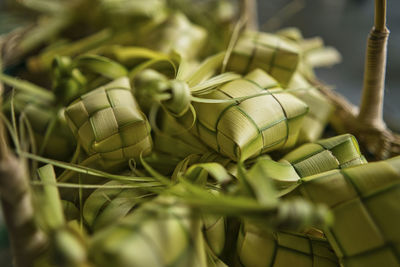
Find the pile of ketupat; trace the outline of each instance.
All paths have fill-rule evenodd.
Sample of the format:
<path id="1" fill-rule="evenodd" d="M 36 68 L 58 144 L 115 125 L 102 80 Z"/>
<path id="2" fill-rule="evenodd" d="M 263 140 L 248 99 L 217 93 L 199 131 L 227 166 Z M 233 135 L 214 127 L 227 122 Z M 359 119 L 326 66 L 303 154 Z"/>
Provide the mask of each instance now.
<path id="1" fill-rule="evenodd" d="M 210 1 L 191 3 L 187 1 L 138 0 L 44 1 L 23 1 L 28 7 L 44 13 L 36 26 L 22 37 L 14 51 L 27 64 L 13 69 L 7 63 L 5 71 L 16 75 L 0 74 L 0 80 L 11 89 L 3 97 L 3 120 L 15 152 L 25 164 L 33 198 L 35 226 L 37 231 L 26 230 L 25 239 L 31 232 L 43 234 L 34 253 L 32 266 L 126 267 L 131 266 L 281 266 L 400 266 L 400 207 L 397 203 L 400 195 L 400 157 L 368 164 L 353 135 L 323 136 L 334 110 L 333 105 L 310 82 L 314 77 L 313 68 L 334 63 L 338 56 L 333 48 L 324 47 L 320 38 L 304 39 L 297 29 L 291 28 L 272 33 L 240 30 L 241 20 L 236 24 L 236 7 L 232 1 Z M 19 62 L 17 55 L 10 62 Z"/>

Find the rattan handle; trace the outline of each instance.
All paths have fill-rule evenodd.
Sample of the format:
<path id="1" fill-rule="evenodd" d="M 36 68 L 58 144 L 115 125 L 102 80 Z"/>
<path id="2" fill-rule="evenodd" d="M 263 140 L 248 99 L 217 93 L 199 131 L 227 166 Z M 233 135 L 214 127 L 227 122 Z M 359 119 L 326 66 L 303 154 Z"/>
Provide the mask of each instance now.
<path id="1" fill-rule="evenodd" d="M 374 26 L 368 37 L 366 56 L 363 88 L 362 95 L 362 99 L 360 107 L 359 120 L 366 125 L 378 128 L 384 128 L 385 126 L 383 119 L 383 111 L 384 89 L 387 52 L 387 42 L 389 34 L 389 31 L 386 27 L 386 0 L 375 0 L 375 19 Z"/>

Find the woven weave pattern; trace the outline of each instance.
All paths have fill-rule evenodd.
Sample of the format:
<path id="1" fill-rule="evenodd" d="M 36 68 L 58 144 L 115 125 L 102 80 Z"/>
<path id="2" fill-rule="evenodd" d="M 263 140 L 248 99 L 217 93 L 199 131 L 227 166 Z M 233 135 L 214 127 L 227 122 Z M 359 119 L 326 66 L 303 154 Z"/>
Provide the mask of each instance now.
<path id="1" fill-rule="evenodd" d="M 150 202 L 146 203 L 129 215 L 115 224 L 94 235 L 90 253 L 95 264 L 100 267 L 119 266 L 165 266 L 188 267 L 188 266 L 199 267 L 207 266 L 204 249 L 204 242 L 201 232 L 201 224 L 200 220 L 191 214 L 190 209 L 173 200 L 166 198 L 160 197 Z"/>
<path id="2" fill-rule="evenodd" d="M 398 201 L 400 194 L 400 156 L 389 160 L 338 170 L 332 171 L 302 179 L 303 183 L 300 189 L 301 194 L 314 202 L 325 203 L 332 209 L 335 217 L 335 222 L 333 226 L 325 231 L 327 238 L 345 266 L 400 266 L 400 217 L 395 215 L 400 214 L 400 208 Z"/>
<path id="3" fill-rule="evenodd" d="M 309 176 L 333 169 L 339 169 L 360 164 L 365 163 L 365 160 L 361 154 L 358 144 L 354 136 L 347 134 L 321 140 L 314 143 L 306 144 L 289 153 L 283 157 L 281 161 L 287 161 L 293 166 L 300 177 L 304 177 Z"/>
<path id="4" fill-rule="evenodd" d="M 138 189 L 125 189 L 117 188 L 104 190 L 103 188 L 99 188 L 92 193 L 86 200 L 84 205 L 82 214 L 85 221 L 92 231 L 96 231 L 107 226 L 112 225 L 112 223 L 126 216 L 130 212 L 131 212 L 141 199 L 144 198 L 145 192 Z M 114 180 L 107 183 L 107 185 L 120 185 L 122 184 Z"/>
<path id="5" fill-rule="evenodd" d="M 238 240 L 238 247 L 237 247 L 239 266 L 252 267 L 265 267 L 269 266 L 280 267 L 292 266 L 311 267 L 317 266 L 319 267 L 338 266 L 337 258 L 334 253 L 329 244 L 326 240 L 300 234 L 281 232 L 266 232 L 246 224 L 241 229 Z"/>
<path id="6" fill-rule="evenodd" d="M 244 160 L 252 156 L 281 148 L 286 148 L 295 144 L 297 139 L 302 120 L 308 109 L 307 105 L 290 94 L 286 93 L 279 93 L 275 94 L 257 96 L 241 101 L 237 101 L 233 103 L 212 104 L 204 103 L 193 103 L 197 116 L 196 131 L 200 139 L 217 151 L 227 156 L 236 161 L 240 159 Z M 206 95 L 207 98 L 214 99 L 229 99 L 258 94 L 269 91 L 267 89 L 279 89 L 276 81 L 267 74 L 258 68 L 241 79 L 238 79 L 226 84 L 210 94 Z"/>
<path id="7" fill-rule="evenodd" d="M 245 74 L 257 68 L 262 69 L 267 72 L 284 86 L 288 84 L 297 68 L 300 58 L 300 50 L 296 44 L 288 39 L 282 38 L 278 36 L 266 33 L 256 32 L 245 32 L 239 39 L 231 55 L 227 66 L 227 70 L 236 72 L 241 74 Z"/>
<path id="8" fill-rule="evenodd" d="M 152 145 L 150 134 L 150 129 L 147 120 L 140 110 L 130 91 L 129 79 L 125 78 L 121 78 L 82 96 L 68 107 L 65 112 L 68 123 L 77 138 L 87 153 L 90 155 L 98 154 L 105 159 L 114 160 L 119 160 L 138 157 L 141 153 L 145 154 L 150 152 Z"/>

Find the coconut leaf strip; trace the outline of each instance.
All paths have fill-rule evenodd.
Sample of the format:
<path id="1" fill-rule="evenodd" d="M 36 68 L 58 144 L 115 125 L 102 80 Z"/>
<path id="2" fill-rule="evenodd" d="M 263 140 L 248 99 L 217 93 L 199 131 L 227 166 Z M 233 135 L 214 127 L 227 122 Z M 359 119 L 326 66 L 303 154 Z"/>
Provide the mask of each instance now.
<path id="1" fill-rule="evenodd" d="M 175 76 L 176 74 L 176 67 L 174 62 L 169 58 L 157 58 L 149 60 L 148 60 L 139 65 L 129 71 L 128 77 L 131 79 L 134 79 L 138 73 L 139 73 L 142 71 L 151 67 L 154 67 L 155 69 L 156 64 L 163 63 L 168 63 L 168 65 L 172 66 L 173 70 L 173 71 L 172 75 Z"/>
<path id="2" fill-rule="evenodd" d="M 158 182 L 152 182 L 129 184 L 125 184 L 107 185 L 85 184 L 66 183 L 60 182 L 47 182 L 35 181 L 31 181 L 31 185 L 40 187 L 43 186 L 49 186 L 61 188 L 73 188 L 92 189 L 96 189 L 100 188 L 105 189 L 129 189 L 140 188 L 153 187 L 162 186 L 162 184 Z M 128 182 L 130 181 L 125 181 Z"/>
<path id="3" fill-rule="evenodd" d="M 22 157 L 24 157 L 35 160 L 41 162 L 49 164 L 72 171 L 83 174 L 94 175 L 92 176 L 102 177 L 114 180 L 122 181 L 141 182 L 153 182 L 155 181 L 153 177 L 139 177 L 120 175 L 113 174 L 87 167 L 76 164 L 68 163 L 46 158 L 29 153 L 25 152 L 19 152 L 18 154 Z"/>
<path id="4" fill-rule="evenodd" d="M 196 177 L 192 177 L 200 170 L 204 170 L 210 174 L 217 182 L 221 184 L 229 182 L 231 179 L 231 177 L 223 166 L 217 163 L 211 162 L 209 163 L 202 163 L 196 164 L 190 167 L 187 171 L 185 175 L 189 180 L 192 180 Z"/>
<path id="5" fill-rule="evenodd" d="M 205 103 L 216 103 L 214 104 L 222 103 L 226 103 L 235 102 L 235 103 L 254 98 L 261 96 L 272 95 L 298 91 L 305 91 L 313 89 L 314 88 L 310 87 L 308 88 L 288 89 L 285 90 L 279 89 L 268 90 L 267 92 L 258 93 L 250 95 L 239 97 L 232 97 L 228 99 L 209 99 L 204 96 L 199 97 L 193 96 L 191 96 L 191 100 L 194 102 Z M 207 92 L 208 95 L 211 92 Z"/>
<path id="6" fill-rule="evenodd" d="M 55 100 L 55 96 L 49 91 L 45 89 L 27 81 L 18 79 L 8 75 L 1 73 L 0 74 L 0 80 L 6 84 L 18 90 L 20 90 L 25 93 L 30 94 L 36 95 L 46 100 L 47 101 L 53 101 Z"/>
<path id="7" fill-rule="evenodd" d="M 149 60 L 154 59 L 159 59 L 163 58 L 165 59 L 169 58 L 168 54 L 163 53 L 159 52 L 146 48 L 142 47 L 126 46 L 114 46 L 110 48 L 110 52 L 117 60 L 119 62 L 125 65 L 129 65 L 131 61 L 137 60 L 140 59 L 145 59 Z"/>
<path id="8" fill-rule="evenodd" d="M 84 55 L 75 59 L 75 63 L 76 67 L 90 70 L 92 72 L 97 73 L 111 79 L 116 79 L 127 75 L 128 73 L 125 67 L 116 62 L 105 57 L 100 56 L 96 55 Z"/>
<path id="9" fill-rule="evenodd" d="M 224 73 L 211 78 L 206 81 L 196 85 L 196 86 L 190 88 L 192 95 L 198 95 L 210 93 L 212 90 L 219 86 L 223 84 L 239 78 L 242 76 L 234 73 L 231 73 L 227 72 L 229 73 Z"/>
<path id="10" fill-rule="evenodd" d="M 56 184 L 56 177 L 53 166 L 48 164 L 36 170 L 40 179 L 43 183 L 43 186 L 36 191 L 36 197 L 39 201 L 38 205 L 42 208 L 38 209 L 41 219 L 40 224 L 46 227 L 47 231 L 56 230 L 63 226 L 65 222 L 60 196 L 57 187 L 52 186 L 47 184 Z"/>
<path id="11" fill-rule="evenodd" d="M 189 87 L 193 87 L 204 81 L 208 79 L 216 73 L 217 73 L 217 68 L 221 66 L 224 56 L 224 53 L 220 53 L 206 59 L 187 79 L 186 82 L 188 83 Z"/>
<path id="12" fill-rule="evenodd" d="M 72 43 L 67 43 L 52 49 L 46 50 L 42 53 L 35 57 L 29 59 L 28 63 L 29 69 L 35 72 L 45 71 L 49 69 L 53 60 L 56 56 L 75 56 L 79 54 L 87 52 L 108 41 L 112 38 L 113 34 L 113 30 L 107 28 L 100 31 L 89 36 L 83 38 Z"/>
<path id="13" fill-rule="evenodd" d="M 166 177 L 159 173 L 154 169 L 143 159 L 142 155 L 140 155 L 140 161 L 141 163 L 144 167 L 152 176 L 153 177 L 161 183 L 168 186 L 172 184 L 171 180 L 167 177 Z"/>

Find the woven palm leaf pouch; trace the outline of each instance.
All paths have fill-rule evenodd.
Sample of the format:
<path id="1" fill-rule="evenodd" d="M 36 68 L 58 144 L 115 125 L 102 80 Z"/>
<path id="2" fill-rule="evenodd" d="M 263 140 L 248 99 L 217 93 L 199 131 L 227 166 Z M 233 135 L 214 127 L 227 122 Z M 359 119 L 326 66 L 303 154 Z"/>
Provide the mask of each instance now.
<path id="1" fill-rule="evenodd" d="M 354 136 L 347 134 L 342 135 L 320 140 L 313 143 L 305 144 L 285 155 L 280 161 L 283 162 L 288 162 L 293 166 L 300 177 L 305 177 L 334 169 L 341 169 L 347 167 L 366 163 L 365 159 L 361 154 L 357 141 Z"/>
<path id="2" fill-rule="evenodd" d="M 141 154 L 146 155 L 151 152 L 152 144 L 150 133 L 150 127 L 146 118 L 139 108 L 132 94 L 128 78 L 123 77 L 83 95 L 68 106 L 65 111 L 65 115 L 68 123 L 76 138 L 90 157 L 94 157 L 109 161 L 123 161 L 133 158 L 138 158 Z"/>
<path id="3" fill-rule="evenodd" d="M 301 178 L 325 172 L 336 169 L 340 169 L 351 166 L 355 166 L 367 163 L 360 151 L 357 142 L 352 135 L 346 134 L 317 141 L 317 142 L 305 144 L 291 151 L 278 161 L 273 160 L 267 156 L 258 157 L 257 160 L 262 167 L 265 179 L 272 179 L 276 189 L 280 191 L 279 195 L 283 196 L 296 188 L 301 183 Z"/>
<path id="4" fill-rule="evenodd" d="M 300 58 L 300 49 L 296 43 L 286 38 L 269 33 L 245 31 L 239 38 L 231 54 L 226 67 L 227 71 L 233 71 L 241 74 L 245 74 L 255 69 L 259 68 L 267 72 L 279 82 L 282 86 L 286 87 L 290 81 L 297 68 Z"/>
<path id="5" fill-rule="evenodd" d="M 201 222 L 189 208 L 175 199 L 169 197 L 161 196 L 145 204 L 128 216 L 109 227 L 97 232 L 93 237 L 90 250 L 94 263 L 98 266 L 113 266 L 117 267 L 140 266 L 146 267 L 149 266 L 179 266 L 184 267 L 188 266 L 199 267 L 206 266 L 206 259 L 204 251 L 204 241 L 201 234 Z"/>
<path id="6" fill-rule="evenodd" d="M 237 251 L 237 262 L 236 266 L 241 267 L 247 266 L 256 267 L 276 266 L 277 267 L 295 266 L 308 267 L 319 267 L 338 266 L 338 259 L 326 239 L 314 237 L 310 235 L 288 232 L 272 232 L 255 226 L 249 223 L 245 223 L 241 228 L 239 232 Z"/>
<path id="7" fill-rule="evenodd" d="M 400 191 L 400 156 L 391 159 L 327 172 L 303 178 L 301 184 L 296 191 L 306 198 L 317 203 L 323 203 L 329 206 L 333 212 L 335 219 L 333 226 L 323 231 L 344 266 L 399 266 L 400 233 L 399 228 L 400 209 L 398 202 Z"/>
<path id="8" fill-rule="evenodd" d="M 269 75 L 260 69 L 256 69 L 245 76 L 225 84 L 211 93 L 203 96 L 208 99 L 229 100 L 225 103 L 192 103 L 196 113 L 196 122 L 194 131 L 201 140 L 215 150 L 235 161 L 242 160 L 273 150 L 290 148 L 296 143 L 302 121 L 308 110 L 308 106 L 303 102 L 291 94 L 283 92 L 276 81 Z"/>

